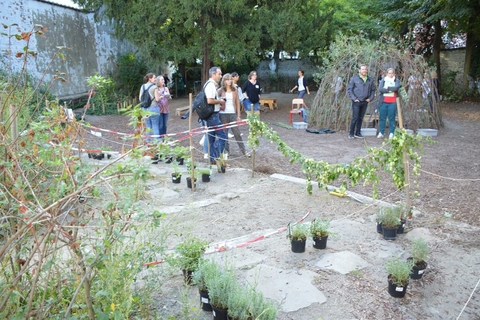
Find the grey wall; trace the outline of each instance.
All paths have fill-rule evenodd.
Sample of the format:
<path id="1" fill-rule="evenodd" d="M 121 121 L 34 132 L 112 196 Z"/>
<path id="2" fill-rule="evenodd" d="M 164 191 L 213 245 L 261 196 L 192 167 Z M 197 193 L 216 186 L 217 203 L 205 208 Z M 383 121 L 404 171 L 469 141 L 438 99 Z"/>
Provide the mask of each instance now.
<path id="1" fill-rule="evenodd" d="M 113 30 L 107 22 L 94 23 L 93 13 L 84 13 L 74 9 L 35 0 L 0 0 L 1 13 L 0 18 L 1 22 L 6 25 L 19 24 L 11 30 L 12 34 L 31 30 L 34 25 L 44 25 L 48 30 L 45 37 L 37 35 L 33 36 L 29 45 L 29 50 L 38 52 L 37 59 L 29 58 L 27 66 L 28 72 L 36 78 L 41 78 L 45 72 L 44 80 L 48 83 L 53 79 L 56 70 L 66 73 L 68 82 L 64 83 L 55 82 L 52 88 L 52 92 L 60 97 L 74 96 L 87 92 L 88 88 L 85 79 L 96 73 L 106 76 L 114 69 L 114 62 L 119 55 L 135 51 L 134 47 L 126 41 L 119 41 L 113 37 Z M 10 64 L 15 72 L 21 70 L 24 60 L 14 57 L 16 52 L 22 51 L 27 42 L 10 38 L 11 43 L 9 47 L 9 38 L 5 36 L 0 36 L 0 61 L 2 69 L 6 69 Z M 64 50 L 65 60 L 57 58 L 52 61 L 52 57 L 58 52 L 57 46 L 67 46 L 69 50 Z M 8 29 L 2 28 L 2 32 L 9 33 Z M 7 48 L 11 48 L 11 53 L 6 52 Z"/>

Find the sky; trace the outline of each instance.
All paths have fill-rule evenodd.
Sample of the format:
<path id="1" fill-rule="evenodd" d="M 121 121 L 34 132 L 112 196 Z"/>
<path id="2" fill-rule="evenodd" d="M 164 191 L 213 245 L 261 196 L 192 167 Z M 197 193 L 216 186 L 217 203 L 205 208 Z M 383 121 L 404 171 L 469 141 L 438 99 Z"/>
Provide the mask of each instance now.
<path id="1" fill-rule="evenodd" d="M 78 8 L 80 7 L 71 0 L 48 0 L 49 2 L 61 4 L 70 7 Z"/>

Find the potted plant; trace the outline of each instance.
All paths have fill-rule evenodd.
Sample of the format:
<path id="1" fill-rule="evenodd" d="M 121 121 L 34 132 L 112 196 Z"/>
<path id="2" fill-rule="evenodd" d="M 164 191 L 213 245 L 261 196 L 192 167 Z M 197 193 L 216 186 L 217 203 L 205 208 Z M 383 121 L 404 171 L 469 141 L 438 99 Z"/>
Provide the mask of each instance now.
<path id="1" fill-rule="evenodd" d="M 272 302 L 265 299 L 262 292 L 253 289 L 251 296 L 251 301 L 252 299 L 251 306 L 250 319 L 274 320 L 277 319 L 277 309 L 276 305 Z"/>
<path id="2" fill-rule="evenodd" d="M 223 153 L 221 153 L 219 157 L 215 159 L 215 160 L 217 167 L 219 173 L 225 173 L 227 164 L 227 156 Z"/>
<path id="3" fill-rule="evenodd" d="M 401 204 L 396 207 L 397 208 L 400 221 L 400 225 L 399 225 L 397 230 L 397 234 L 403 234 L 406 224 L 408 214 L 406 207 L 402 204 Z"/>
<path id="4" fill-rule="evenodd" d="M 232 268 L 231 270 L 219 270 L 219 272 L 209 277 L 205 278 L 206 285 L 208 289 L 210 301 L 213 311 L 213 315 L 215 320 L 227 320 L 228 304 L 230 298 L 235 290 L 235 287 L 238 285 Z"/>
<path id="5" fill-rule="evenodd" d="M 382 230 L 383 236 L 385 240 L 395 240 L 396 238 L 397 231 L 399 224 L 400 226 L 399 211 L 394 207 L 386 207 L 388 208 L 384 208 L 384 210 L 381 222 L 382 224 Z"/>
<path id="6" fill-rule="evenodd" d="M 382 207 L 380 207 L 377 213 L 376 220 L 376 227 L 377 233 L 383 234 L 382 226 L 382 222 L 384 213 L 384 208 Z"/>
<path id="7" fill-rule="evenodd" d="M 388 276 L 388 291 L 391 296 L 394 297 L 400 298 L 405 296 L 407 288 L 409 281 L 410 273 L 413 265 L 413 261 L 409 260 L 403 261 L 398 258 L 388 260 L 386 264 L 386 268 Z"/>
<path id="8" fill-rule="evenodd" d="M 211 175 L 210 169 L 200 169 L 199 172 L 201 174 L 202 178 L 202 182 L 209 182 L 210 180 L 210 173 Z"/>
<path id="9" fill-rule="evenodd" d="M 184 275 L 185 283 L 191 284 L 191 276 L 194 271 L 198 269 L 198 265 L 199 261 L 207 246 L 207 242 L 202 240 L 195 237 L 189 237 L 184 241 L 179 244 L 175 247 L 175 256 L 166 256 L 166 261 L 172 265 L 180 268 Z"/>
<path id="10" fill-rule="evenodd" d="M 174 163 L 172 163 L 172 164 L 174 171 L 172 174 L 172 182 L 177 184 L 181 182 L 181 178 L 182 174 L 179 170 L 178 168 L 178 164 Z"/>
<path id="11" fill-rule="evenodd" d="M 310 225 L 310 233 L 312 237 L 314 242 L 313 247 L 317 249 L 325 249 L 327 244 L 327 240 L 330 233 L 328 230 L 330 226 L 330 220 L 328 220 L 314 219 Z"/>
<path id="12" fill-rule="evenodd" d="M 244 320 L 255 319 L 251 317 L 252 301 L 253 288 L 249 285 L 244 286 L 236 285 L 232 290 L 228 302 L 228 307 L 227 311 L 229 319 L 240 320 Z"/>
<path id="13" fill-rule="evenodd" d="M 210 303 L 209 293 L 207 285 L 207 278 L 215 276 L 219 273 L 219 267 L 214 261 L 205 259 L 200 259 L 198 265 L 198 269 L 192 273 L 192 283 L 198 286 L 200 298 L 200 303 L 202 310 L 207 311 L 213 311 Z"/>
<path id="14" fill-rule="evenodd" d="M 292 252 L 299 253 L 301 253 L 305 251 L 306 240 L 308 236 L 309 232 L 308 226 L 304 223 L 297 223 L 293 225 L 292 226 L 289 222 L 288 227 L 288 233 L 287 237 L 290 239 L 291 243 L 291 248 Z"/>
<path id="15" fill-rule="evenodd" d="M 422 278 L 424 272 L 427 267 L 427 263 L 426 260 L 428 256 L 429 250 L 428 246 L 426 242 L 423 238 L 419 238 L 411 241 L 411 256 L 406 260 L 412 260 L 413 264 L 410 275 L 410 279 L 418 279 Z"/>
<path id="16" fill-rule="evenodd" d="M 179 165 L 183 165 L 184 164 L 184 160 L 187 156 L 188 154 L 189 148 L 181 146 L 176 146 L 175 148 L 171 150 L 172 154 L 175 156 L 176 160 L 176 161 Z"/>

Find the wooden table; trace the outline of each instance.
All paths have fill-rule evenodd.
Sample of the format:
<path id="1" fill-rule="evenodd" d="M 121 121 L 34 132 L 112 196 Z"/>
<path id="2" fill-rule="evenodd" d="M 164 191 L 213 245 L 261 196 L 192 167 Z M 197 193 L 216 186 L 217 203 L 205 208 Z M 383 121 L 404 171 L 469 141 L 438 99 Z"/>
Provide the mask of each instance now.
<path id="1" fill-rule="evenodd" d="M 263 98 L 265 99 L 260 99 L 260 105 L 267 105 L 271 111 L 278 108 L 277 101 L 277 99 L 267 98 Z"/>

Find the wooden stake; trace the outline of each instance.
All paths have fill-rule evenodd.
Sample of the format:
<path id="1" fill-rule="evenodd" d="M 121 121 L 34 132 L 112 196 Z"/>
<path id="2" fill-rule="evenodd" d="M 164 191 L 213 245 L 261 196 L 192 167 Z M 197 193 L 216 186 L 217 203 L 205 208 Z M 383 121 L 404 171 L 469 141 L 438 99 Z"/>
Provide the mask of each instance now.
<path id="1" fill-rule="evenodd" d="M 403 161 L 404 171 L 405 181 L 406 203 L 406 211 L 409 213 L 411 209 L 411 199 L 410 195 L 411 191 L 410 180 L 410 174 L 408 157 L 405 151 L 403 151 Z M 403 129 L 404 128 L 402 112 L 401 108 L 400 99 L 399 97 L 396 98 L 397 106 L 397 110 L 399 123 L 399 127 Z"/>
<path id="2" fill-rule="evenodd" d="M 192 191 L 195 191 L 195 171 L 194 158 L 193 149 L 194 151 L 193 144 L 193 137 L 191 133 L 192 127 L 192 105 L 193 100 L 192 93 L 189 93 L 189 111 L 190 109 L 189 116 L 189 131 L 190 151 L 190 156 L 191 172 L 190 176 L 192 185 Z"/>

